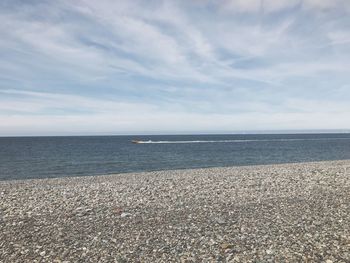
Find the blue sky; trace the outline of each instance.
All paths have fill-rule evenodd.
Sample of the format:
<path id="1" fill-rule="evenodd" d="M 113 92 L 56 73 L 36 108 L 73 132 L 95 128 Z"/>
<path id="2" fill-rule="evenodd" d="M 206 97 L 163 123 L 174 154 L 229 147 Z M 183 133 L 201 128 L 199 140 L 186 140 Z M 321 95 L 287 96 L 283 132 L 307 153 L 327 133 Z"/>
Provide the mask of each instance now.
<path id="1" fill-rule="evenodd" d="M 107 0 L 93 1 L 45 1 L 29 0 L 23 1 L 1 0 L 0 8 L 0 135 L 121 134 L 215 132 L 267 130 L 350 129 L 350 0 L 237 0 L 149 1 Z"/>

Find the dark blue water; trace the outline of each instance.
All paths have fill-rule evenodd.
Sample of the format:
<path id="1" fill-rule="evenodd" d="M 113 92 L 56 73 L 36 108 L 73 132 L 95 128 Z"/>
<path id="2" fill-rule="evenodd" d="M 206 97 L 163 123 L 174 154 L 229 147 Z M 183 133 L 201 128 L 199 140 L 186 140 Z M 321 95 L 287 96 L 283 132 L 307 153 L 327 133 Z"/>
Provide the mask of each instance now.
<path id="1" fill-rule="evenodd" d="M 24 137 L 0 138 L 0 180 L 14 179 L 60 177 L 70 176 L 93 175 L 116 173 L 190 168 L 282 163 L 312 161 L 350 159 L 350 134 L 317 134 L 263 135 L 192 135 L 170 136 L 118 136 L 64 137 Z M 132 139 L 137 139 L 151 142 L 140 144 L 131 143 Z"/>

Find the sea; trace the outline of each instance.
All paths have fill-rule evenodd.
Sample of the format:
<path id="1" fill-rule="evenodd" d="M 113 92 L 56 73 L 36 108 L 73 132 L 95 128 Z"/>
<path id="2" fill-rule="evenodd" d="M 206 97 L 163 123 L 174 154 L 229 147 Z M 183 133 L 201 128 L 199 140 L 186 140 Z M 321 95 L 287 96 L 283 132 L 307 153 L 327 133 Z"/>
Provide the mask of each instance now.
<path id="1" fill-rule="evenodd" d="M 54 137 L 0 137 L 0 180 L 7 180 L 101 175 L 120 173 L 152 171 L 178 169 L 254 165 L 350 159 L 350 134 L 326 134 L 241 134 L 219 135 L 161 135 L 119 136 L 88 136 Z M 132 144 L 132 139 L 141 142 Z"/>

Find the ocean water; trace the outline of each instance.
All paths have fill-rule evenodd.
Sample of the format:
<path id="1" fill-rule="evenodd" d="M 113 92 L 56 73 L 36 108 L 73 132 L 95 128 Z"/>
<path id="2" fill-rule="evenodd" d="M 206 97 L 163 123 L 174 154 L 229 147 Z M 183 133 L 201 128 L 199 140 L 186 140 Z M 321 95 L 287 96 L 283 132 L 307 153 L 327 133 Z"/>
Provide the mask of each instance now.
<path id="1" fill-rule="evenodd" d="M 313 161 L 350 159 L 350 134 L 264 134 L 254 135 L 187 135 L 147 136 L 92 136 L 70 137 L 0 137 L 0 180 L 59 177 L 93 175 L 174 169 L 268 164 Z M 143 142 L 136 145 L 130 142 L 135 139 Z"/>

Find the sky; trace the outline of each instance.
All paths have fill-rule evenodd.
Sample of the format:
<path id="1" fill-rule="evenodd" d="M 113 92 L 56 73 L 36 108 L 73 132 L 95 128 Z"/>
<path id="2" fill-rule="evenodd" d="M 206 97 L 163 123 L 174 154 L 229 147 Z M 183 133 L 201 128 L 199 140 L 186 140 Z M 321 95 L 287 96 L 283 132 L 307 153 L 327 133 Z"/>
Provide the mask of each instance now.
<path id="1" fill-rule="evenodd" d="M 62 0 L 50 1 L 28 0 L 0 0 L 0 136 L 53 135 L 199 133 L 228 133 L 240 131 L 287 130 L 350 129 L 350 0 L 186 0 L 180 1 L 140 0 Z"/>

